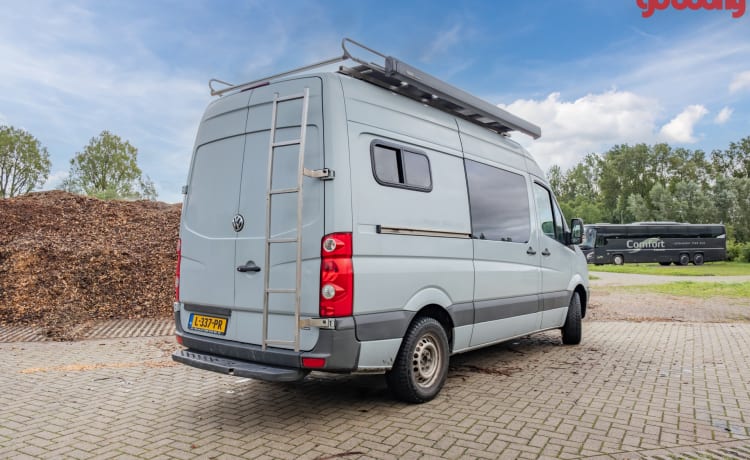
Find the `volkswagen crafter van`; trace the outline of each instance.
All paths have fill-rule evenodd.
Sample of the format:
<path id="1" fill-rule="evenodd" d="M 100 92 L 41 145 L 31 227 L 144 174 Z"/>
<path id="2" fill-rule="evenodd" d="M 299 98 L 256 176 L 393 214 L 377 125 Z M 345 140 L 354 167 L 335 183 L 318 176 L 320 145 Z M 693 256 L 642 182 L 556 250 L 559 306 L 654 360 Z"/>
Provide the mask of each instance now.
<path id="1" fill-rule="evenodd" d="M 174 311 L 178 341 L 186 348 L 173 353 L 176 361 L 202 369 L 269 381 L 300 381 L 311 371 L 343 373 L 383 373 L 395 397 L 411 402 L 424 402 L 436 397 L 447 377 L 449 356 L 541 331 L 560 328 L 564 344 L 579 344 L 589 296 L 587 266 L 579 247 L 584 224 L 575 218 L 568 227 L 541 169 L 530 155 L 508 136 L 512 131 L 538 138 L 542 132 L 537 126 L 397 60 L 345 38 L 343 56 L 269 78 L 215 90 L 216 99 L 207 107 L 198 129 L 184 199 L 180 230 Z M 350 63 L 334 72 L 306 73 L 309 69 L 338 61 Z M 383 61 L 378 64 L 353 56 L 347 48 L 357 46 Z"/>

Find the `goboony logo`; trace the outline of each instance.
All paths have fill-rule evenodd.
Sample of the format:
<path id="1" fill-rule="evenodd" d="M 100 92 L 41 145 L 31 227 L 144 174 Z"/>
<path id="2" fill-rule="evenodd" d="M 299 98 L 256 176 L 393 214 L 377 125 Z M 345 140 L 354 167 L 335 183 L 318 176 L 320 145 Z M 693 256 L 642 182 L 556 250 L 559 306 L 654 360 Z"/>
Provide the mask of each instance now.
<path id="1" fill-rule="evenodd" d="M 684 9 L 697 10 L 701 9 L 708 10 L 727 10 L 732 11 L 732 18 L 739 18 L 743 16 L 746 10 L 746 0 L 636 0 L 637 6 L 643 10 L 642 15 L 645 18 L 651 17 L 656 10 L 665 10 L 671 6 L 676 10 L 686 10 Z"/>
<path id="2" fill-rule="evenodd" d="M 665 242 L 657 237 L 649 238 L 640 242 L 632 240 L 626 240 L 626 247 L 629 249 L 635 249 L 637 253 L 642 249 L 665 249 Z"/>

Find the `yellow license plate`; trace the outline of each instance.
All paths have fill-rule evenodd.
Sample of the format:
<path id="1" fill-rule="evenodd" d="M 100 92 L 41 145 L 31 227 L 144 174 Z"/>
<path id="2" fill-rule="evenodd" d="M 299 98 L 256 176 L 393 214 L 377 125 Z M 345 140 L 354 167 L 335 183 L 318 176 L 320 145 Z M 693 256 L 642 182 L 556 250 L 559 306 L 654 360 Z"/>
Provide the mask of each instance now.
<path id="1" fill-rule="evenodd" d="M 225 335 L 228 320 L 225 318 L 202 315 L 191 313 L 189 318 L 188 327 L 193 330 L 201 331 L 221 335 Z"/>

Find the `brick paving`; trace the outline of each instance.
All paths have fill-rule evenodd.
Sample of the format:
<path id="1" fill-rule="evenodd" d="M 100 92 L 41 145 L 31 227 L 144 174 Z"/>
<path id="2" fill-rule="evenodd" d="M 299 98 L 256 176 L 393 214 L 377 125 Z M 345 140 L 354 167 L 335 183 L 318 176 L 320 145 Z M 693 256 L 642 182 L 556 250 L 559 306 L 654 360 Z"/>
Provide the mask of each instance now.
<path id="1" fill-rule="evenodd" d="M 273 384 L 211 373 L 172 363 L 169 356 L 177 346 L 172 337 L 115 338 L 69 342 L 17 342 L 0 344 L 0 383 L 3 405 L 0 415 L 0 458 L 137 458 L 178 459 L 201 458 L 375 459 L 458 458 L 615 458 L 749 458 L 750 442 L 750 323 L 584 322 L 584 343 L 575 347 L 561 347 L 558 333 L 550 332 L 454 357 L 447 384 L 437 400 L 421 405 L 407 405 L 392 400 L 380 376 L 331 376 L 317 373 L 299 384 Z"/>

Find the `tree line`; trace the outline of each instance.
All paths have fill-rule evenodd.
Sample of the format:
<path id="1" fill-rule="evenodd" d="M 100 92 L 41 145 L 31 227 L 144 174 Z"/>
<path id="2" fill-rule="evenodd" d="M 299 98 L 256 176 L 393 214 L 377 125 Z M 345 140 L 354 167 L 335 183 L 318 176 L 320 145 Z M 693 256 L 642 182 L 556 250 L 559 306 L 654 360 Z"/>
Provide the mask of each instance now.
<path id="1" fill-rule="evenodd" d="M 130 142 L 104 129 L 98 136 L 91 138 L 88 144 L 70 160 L 69 176 L 56 186 L 70 192 L 92 196 L 104 199 L 156 199 L 157 195 L 154 184 L 148 176 L 144 176 L 137 162 L 137 149 Z M 0 129 L 0 198 L 7 198 L 25 194 L 44 185 L 49 176 L 51 165 L 48 150 L 31 134 L 25 130 L 3 125 Z"/>
<path id="2" fill-rule="evenodd" d="M 654 144 L 616 145 L 603 154 L 590 153 L 574 166 L 564 171 L 558 166 L 550 167 L 547 176 L 564 213 L 569 216 L 582 217 L 585 222 L 629 223 L 639 221 L 671 221 L 691 223 L 722 223 L 727 226 L 729 238 L 741 243 L 750 243 L 750 137 L 746 137 L 737 142 L 733 142 L 724 150 L 715 150 L 708 154 L 703 151 L 672 147 L 665 143 Z"/>

